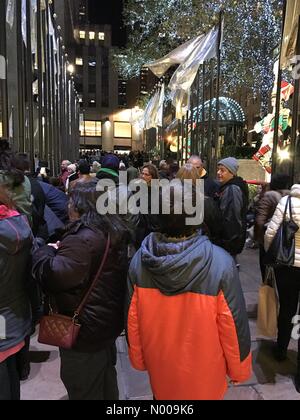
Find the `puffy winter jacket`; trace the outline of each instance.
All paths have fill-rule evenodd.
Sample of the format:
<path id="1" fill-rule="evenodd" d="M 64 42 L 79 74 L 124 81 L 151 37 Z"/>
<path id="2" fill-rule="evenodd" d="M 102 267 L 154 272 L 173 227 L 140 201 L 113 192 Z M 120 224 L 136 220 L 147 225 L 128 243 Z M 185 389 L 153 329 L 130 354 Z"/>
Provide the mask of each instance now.
<path id="1" fill-rule="evenodd" d="M 93 230 L 82 223 L 78 222 L 71 225 L 63 237 L 58 250 L 47 246 L 42 248 L 35 253 L 33 271 L 35 278 L 43 283 L 45 292 L 52 297 L 52 304 L 55 303 L 59 313 L 69 316 L 73 316 L 91 284 L 100 266 L 106 245 L 106 235 L 97 230 Z M 127 246 L 121 238 L 118 243 L 112 245 L 103 272 L 87 302 L 79 318 L 81 328 L 77 344 L 75 349 L 84 352 L 97 352 L 113 343 L 124 328 L 124 303 L 126 288 L 126 278 L 128 269 L 127 262 Z"/>
<path id="2" fill-rule="evenodd" d="M 31 332 L 31 317 L 30 304 L 27 292 L 27 277 L 26 272 L 27 272 L 30 255 L 32 238 L 31 230 L 25 216 L 21 216 L 16 212 L 9 210 L 5 206 L 0 206 L 0 313 L 1 321 L 5 320 L 6 331 L 5 332 L 6 339 L 0 339 L 0 352 L 10 349 L 22 342 L 25 337 Z"/>
<path id="3" fill-rule="evenodd" d="M 282 223 L 285 209 L 288 197 L 284 197 L 279 203 L 272 219 L 268 226 L 265 236 L 265 249 L 268 250 L 278 230 Z M 292 208 L 292 215 L 295 222 L 300 227 L 300 185 L 295 184 L 291 189 L 291 193 L 292 201 L 291 199 Z M 295 259 L 294 266 L 300 268 L 300 228 L 295 236 L 296 241 L 295 252 Z M 287 216 L 287 221 L 289 218 L 289 213 Z"/>
<path id="4" fill-rule="evenodd" d="M 40 181 L 40 185 L 44 193 L 46 202 L 45 204 L 49 207 L 60 220 L 63 223 L 67 223 L 68 219 L 68 197 L 63 192 L 51 185 Z"/>
<path id="5" fill-rule="evenodd" d="M 183 400 L 222 399 L 227 389 L 227 375 L 233 380 L 239 382 L 246 381 L 251 374 L 250 334 L 244 299 L 236 267 L 231 257 L 222 249 L 213 245 L 207 238 L 199 233 L 186 240 L 171 240 L 155 232 L 147 237 L 132 261 L 129 272 L 128 287 L 128 300 L 127 333 L 129 345 L 129 355 L 133 367 L 139 370 L 148 370 L 154 395 L 158 400 Z"/>

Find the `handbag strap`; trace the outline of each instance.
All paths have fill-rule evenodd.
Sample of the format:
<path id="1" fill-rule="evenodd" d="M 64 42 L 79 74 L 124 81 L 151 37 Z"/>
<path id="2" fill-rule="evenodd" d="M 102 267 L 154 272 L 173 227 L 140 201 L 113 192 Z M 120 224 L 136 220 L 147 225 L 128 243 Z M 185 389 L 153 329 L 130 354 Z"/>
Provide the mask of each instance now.
<path id="1" fill-rule="evenodd" d="M 289 204 L 290 220 L 291 221 L 293 222 L 294 220 L 293 221 L 292 210 L 292 198 L 290 195 L 288 198 Z"/>
<path id="2" fill-rule="evenodd" d="M 86 294 L 77 310 L 75 311 L 74 315 L 74 319 L 78 318 L 80 314 L 96 284 L 102 272 L 107 259 L 110 247 L 111 241 L 110 234 L 108 234 L 108 237 L 104 254 L 101 264 L 95 277 L 89 289 Z"/>
<path id="3" fill-rule="evenodd" d="M 288 210 L 288 206 L 289 208 L 290 221 L 294 222 L 292 214 L 292 200 L 291 195 L 290 197 L 289 195 L 287 200 L 285 209 L 283 217 L 283 221 L 287 220 L 286 219 L 286 217 Z"/>

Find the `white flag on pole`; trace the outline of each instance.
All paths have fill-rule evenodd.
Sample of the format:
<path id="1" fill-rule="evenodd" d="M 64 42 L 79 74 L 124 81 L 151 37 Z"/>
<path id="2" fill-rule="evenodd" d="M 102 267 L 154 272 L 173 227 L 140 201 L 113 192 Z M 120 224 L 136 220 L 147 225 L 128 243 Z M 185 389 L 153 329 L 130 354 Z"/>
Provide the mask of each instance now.
<path id="1" fill-rule="evenodd" d="M 22 0 L 21 17 L 21 27 L 23 40 L 26 47 L 27 47 L 27 15 L 26 4 L 26 0 Z"/>
<path id="2" fill-rule="evenodd" d="M 161 88 L 160 94 L 158 107 L 156 119 L 156 126 L 162 127 L 163 125 L 163 113 L 164 109 L 165 91 L 165 85 L 163 84 Z"/>
<path id="3" fill-rule="evenodd" d="M 53 23 L 51 14 L 50 9 L 48 9 L 48 13 L 49 29 L 49 35 L 53 37 L 55 33 Z"/>
<path id="4" fill-rule="evenodd" d="M 57 43 L 55 33 L 55 31 L 52 18 L 50 9 L 48 9 L 48 13 L 49 27 L 49 34 L 52 38 L 53 42 L 53 49 L 56 53 L 57 51 Z"/>
<path id="5" fill-rule="evenodd" d="M 161 59 L 157 60 L 156 61 L 145 65 L 144 67 L 148 67 L 158 78 L 161 78 L 167 71 L 170 67 L 176 64 L 180 64 L 186 61 L 191 54 L 201 43 L 205 36 L 206 35 L 202 34 L 178 47 L 167 55 Z"/>
<path id="6" fill-rule="evenodd" d="M 181 89 L 178 90 L 173 92 L 173 95 L 171 95 L 172 101 L 172 103 L 176 110 L 176 119 L 181 119 L 186 116 L 186 114 L 189 109 L 190 105 L 190 91 L 185 91 Z"/>
<path id="7" fill-rule="evenodd" d="M 31 23 L 31 44 L 32 54 L 36 54 L 37 52 L 37 15 L 36 17 L 37 9 L 37 0 L 31 0 L 31 17 L 30 15 Z"/>
<path id="8" fill-rule="evenodd" d="M 300 0 L 287 0 L 286 16 L 285 18 L 284 31 L 282 43 L 282 47 L 280 63 L 281 69 L 287 69 L 291 64 L 293 59 L 296 54 L 296 49 L 299 26 L 300 4 Z"/>
<path id="9" fill-rule="evenodd" d="M 8 0 L 6 12 L 6 21 L 9 25 L 12 30 L 12 28 L 14 23 L 15 9 L 15 0 Z"/>
<path id="10" fill-rule="evenodd" d="M 144 116 L 144 128 L 148 130 L 148 129 L 157 127 L 156 126 L 156 121 L 157 113 L 159 106 L 160 93 L 158 89 L 154 96 L 150 99 L 146 108 Z"/>
<path id="11" fill-rule="evenodd" d="M 194 50 L 183 64 L 181 64 L 171 79 L 169 86 L 171 91 L 175 91 L 179 90 L 188 91 L 191 87 L 195 79 L 200 66 L 202 64 L 206 61 L 211 59 L 217 57 L 218 49 L 219 31 L 219 27 L 214 27 L 201 41 L 195 50 Z"/>
<path id="12" fill-rule="evenodd" d="M 0 80 L 5 80 L 6 78 L 6 60 L 4 56 L 0 55 Z"/>

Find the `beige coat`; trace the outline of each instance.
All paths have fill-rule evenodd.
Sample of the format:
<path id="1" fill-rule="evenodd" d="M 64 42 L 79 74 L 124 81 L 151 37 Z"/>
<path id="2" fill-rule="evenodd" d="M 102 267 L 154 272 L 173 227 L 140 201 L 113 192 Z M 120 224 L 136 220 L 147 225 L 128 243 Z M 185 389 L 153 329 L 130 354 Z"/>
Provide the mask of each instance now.
<path id="1" fill-rule="evenodd" d="M 265 237 L 265 249 L 268 250 L 281 224 L 283 220 L 283 216 L 285 209 L 288 197 L 284 197 L 279 203 L 277 207 L 275 212 L 266 232 Z M 291 191 L 292 203 L 292 213 L 294 221 L 300 227 L 300 185 L 297 184 L 292 187 Z M 300 268 L 300 228 L 295 237 L 296 241 L 295 252 L 295 261 L 294 266 Z M 289 213 L 286 217 L 289 218 Z"/>

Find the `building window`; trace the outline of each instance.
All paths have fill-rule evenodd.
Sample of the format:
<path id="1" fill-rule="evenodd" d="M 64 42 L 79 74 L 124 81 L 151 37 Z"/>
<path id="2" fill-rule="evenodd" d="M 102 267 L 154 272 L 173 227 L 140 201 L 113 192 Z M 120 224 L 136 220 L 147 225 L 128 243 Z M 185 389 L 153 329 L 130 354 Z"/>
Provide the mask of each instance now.
<path id="1" fill-rule="evenodd" d="M 80 132 L 81 136 L 92 137 L 101 137 L 102 133 L 101 121 L 81 121 L 80 126 Z"/>
<path id="2" fill-rule="evenodd" d="M 90 40 L 94 40 L 95 38 L 95 32 L 91 31 L 90 33 L 89 31 L 89 38 Z"/>
<path id="3" fill-rule="evenodd" d="M 84 31 L 79 31 L 80 40 L 81 39 L 85 39 L 86 35 L 86 32 Z"/>
<path id="4" fill-rule="evenodd" d="M 76 65 L 81 66 L 83 66 L 83 59 L 79 57 L 77 57 L 76 60 Z"/>
<path id="5" fill-rule="evenodd" d="M 124 122 L 115 122 L 114 125 L 114 137 L 117 138 L 127 138 L 131 139 L 132 137 L 132 128 L 130 123 Z"/>
<path id="6" fill-rule="evenodd" d="M 103 32 L 99 32 L 98 34 L 98 38 L 100 41 L 104 41 L 105 39 L 105 33 Z"/>

